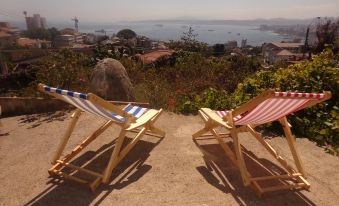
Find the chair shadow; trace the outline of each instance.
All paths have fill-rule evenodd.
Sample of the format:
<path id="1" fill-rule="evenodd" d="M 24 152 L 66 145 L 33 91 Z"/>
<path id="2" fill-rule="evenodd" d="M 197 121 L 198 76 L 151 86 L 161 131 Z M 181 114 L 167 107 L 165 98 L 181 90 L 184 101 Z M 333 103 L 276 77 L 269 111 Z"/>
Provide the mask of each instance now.
<path id="1" fill-rule="evenodd" d="M 72 110 L 70 109 L 66 110 L 63 110 L 54 112 L 50 112 L 34 114 L 26 115 L 23 117 L 19 119 L 19 123 L 24 124 L 31 124 L 31 123 L 33 124 L 28 127 L 28 129 L 31 129 L 39 126 L 43 123 L 49 123 L 55 121 L 64 121 L 68 116 L 67 114 Z"/>
<path id="2" fill-rule="evenodd" d="M 144 163 L 150 155 L 150 152 L 164 139 L 162 138 L 153 137 L 158 139 L 155 143 L 143 140 L 139 140 L 135 146 L 117 166 L 113 171 L 110 179 L 110 183 L 106 185 L 102 184 L 93 192 L 86 186 L 70 181 L 64 180 L 54 177 L 45 184 L 49 186 L 25 205 L 73 205 L 99 205 L 109 194 L 115 190 L 120 190 L 137 181 L 146 173 L 151 170 L 152 166 Z M 104 145 L 95 151 L 88 151 L 72 161 L 72 164 L 77 165 L 87 164 L 84 168 L 99 172 L 101 173 L 106 167 L 114 147 L 115 139 L 111 142 Z M 74 176 L 87 179 L 89 177 L 77 172 Z M 126 138 L 124 144 L 127 144 L 132 138 Z"/>
<path id="3" fill-rule="evenodd" d="M 197 167 L 197 171 L 203 176 L 208 183 L 225 193 L 231 194 L 236 201 L 241 205 L 301 205 L 314 206 L 315 204 L 298 190 L 292 191 L 287 190 L 268 193 L 263 195 L 261 198 L 257 197 L 254 191 L 251 187 L 245 187 L 238 169 L 228 158 L 218 143 L 213 144 L 203 145 L 198 143 L 198 141 L 194 140 L 195 143 L 204 155 L 203 157 L 206 165 Z M 248 170 L 253 177 L 270 175 L 275 174 L 282 174 L 286 173 L 284 169 L 271 161 L 266 159 L 257 157 L 255 154 L 243 147 L 242 148 L 243 156 Z M 275 186 L 278 184 L 284 184 L 288 183 L 287 181 L 272 180 L 268 181 L 264 181 L 264 184 L 259 184 L 262 186 Z M 232 148 L 232 144 L 228 146 Z"/>

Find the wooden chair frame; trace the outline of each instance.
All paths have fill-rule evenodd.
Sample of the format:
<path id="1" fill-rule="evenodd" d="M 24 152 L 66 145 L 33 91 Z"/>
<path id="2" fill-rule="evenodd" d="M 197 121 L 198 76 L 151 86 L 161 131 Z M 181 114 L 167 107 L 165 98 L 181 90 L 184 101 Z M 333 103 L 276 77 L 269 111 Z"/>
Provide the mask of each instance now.
<path id="1" fill-rule="evenodd" d="M 123 123 L 113 120 L 108 120 L 94 132 L 86 138 L 68 154 L 62 157 L 61 156 L 80 117 L 83 111 L 77 108 L 71 116 L 71 121 L 63 136 L 51 161 L 53 166 L 48 170 L 50 175 L 57 175 L 80 183 L 89 185 L 89 186 L 93 192 L 101 183 L 108 184 L 113 170 L 118 164 L 128 153 L 144 135 L 155 136 L 161 138 L 165 136 L 165 132 L 153 125 L 161 114 L 163 110 L 150 110 L 145 113 L 138 119 L 113 104 L 108 102 L 93 94 L 88 94 L 88 100 L 95 104 L 97 104 L 108 110 L 116 113 L 126 118 L 127 119 Z M 87 164 L 80 167 L 70 163 L 74 158 L 78 154 L 107 129 L 113 124 L 116 124 L 122 128 L 118 136 L 115 140 L 115 145 L 106 168 L 102 173 L 95 172 L 84 168 Z M 73 176 L 73 174 L 77 172 L 81 172 L 94 177 L 96 179 L 92 182 Z M 122 148 L 125 138 L 127 132 L 137 133 L 135 137 L 126 145 Z M 44 85 L 39 83 L 38 90 L 44 93 Z M 62 171 L 65 168 L 69 168 L 74 171 L 68 174 Z M 52 93 L 48 93 L 48 94 L 64 101 L 59 95 Z M 131 104 L 127 104 L 124 108 L 128 107 Z M 117 102 L 120 104 L 123 102 Z"/>
<path id="2" fill-rule="evenodd" d="M 251 185 L 259 197 L 265 193 L 279 190 L 298 189 L 304 189 L 308 190 L 310 188 L 310 184 L 305 179 L 306 175 L 300 156 L 295 144 L 295 138 L 292 134 L 291 130 L 291 126 L 288 122 L 286 116 L 279 119 L 279 123 L 282 125 L 287 142 L 293 157 L 294 162 L 296 166 L 296 169 L 289 165 L 285 159 L 266 141 L 262 137 L 262 136 L 253 129 L 258 125 L 250 125 L 236 126 L 233 117 L 243 114 L 253 109 L 262 102 L 270 98 L 274 97 L 274 90 L 267 90 L 235 110 L 227 111 L 227 115 L 223 118 L 220 118 L 215 112 L 208 108 L 203 108 L 199 110 L 199 114 L 203 120 L 205 124 L 204 128 L 193 134 L 193 139 L 200 137 L 212 136 L 215 137 L 227 156 L 235 166 L 237 166 L 240 172 L 244 185 L 247 186 Z M 276 175 L 257 177 L 252 177 L 246 167 L 245 161 L 244 160 L 238 135 L 240 132 L 249 132 L 282 166 L 286 170 L 287 174 L 281 175 Z M 259 185 L 258 181 L 273 180 L 271 179 L 284 180 L 288 179 L 294 181 L 294 183 L 268 187 L 263 187 Z M 223 127 L 230 131 L 230 135 L 227 136 L 233 139 L 233 149 L 221 139 L 226 135 L 216 132 L 216 127 Z M 308 107 L 331 98 L 331 92 L 325 92 L 325 97 L 319 100 L 315 99 L 302 106 L 302 108 Z M 290 97 L 278 97 L 281 98 L 292 98 Z"/>

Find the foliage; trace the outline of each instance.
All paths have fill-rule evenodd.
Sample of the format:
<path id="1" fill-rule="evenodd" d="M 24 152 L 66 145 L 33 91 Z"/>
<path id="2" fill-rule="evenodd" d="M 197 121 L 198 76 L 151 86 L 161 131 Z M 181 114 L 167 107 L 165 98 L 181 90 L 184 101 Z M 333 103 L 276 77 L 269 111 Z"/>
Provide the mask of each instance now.
<path id="1" fill-rule="evenodd" d="M 223 44 L 215 44 L 213 47 L 213 55 L 216 56 L 220 56 L 224 54 L 225 54 L 225 45 Z"/>
<path id="2" fill-rule="evenodd" d="M 249 100 L 263 91 L 269 88 L 274 88 L 280 91 L 290 91 L 311 92 L 332 91 L 332 99 L 315 106 L 299 111 L 288 118 L 292 123 L 294 132 L 299 136 L 307 137 L 312 140 L 316 141 L 320 145 L 325 145 L 329 144 L 335 147 L 339 147 L 339 112 L 338 107 L 339 97 L 338 93 L 339 87 L 339 67 L 338 69 L 339 60 L 338 56 L 335 56 L 331 50 L 327 50 L 314 57 L 310 61 L 306 61 L 300 64 L 291 65 L 286 68 L 282 68 L 276 71 L 259 71 L 252 77 L 246 78 L 244 82 L 239 85 L 233 94 L 229 96 L 228 101 L 232 108 Z"/>
<path id="3" fill-rule="evenodd" d="M 60 35 L 60 32 L 55 28 L 53 27 L 51 28 L 46 29 L 42 28 L 37 28 L 24 31 L 23 34 L 26 37 L 34 39 L 48 40 L 52 41 L 54 40 L 56 36 Z"/>
<path id="4" fill-rule="evenodd" d="M 335 20 L 337 21 L 330 19 L 325 19 L 325 21 L 317 25 L 316 32 L 317 39 L 318 41 L 316 47 L 316 52 L 320 52 L 323 51 L 326 45 L 335 45 L 336 43 L 336 38 L 338 38 L 339 26 L 339 19 Z"/>
<path id="5" fill-rule="evenodd" d="M 195 38 L 199 35 L 195 33 L 192 27 L 189 27 L 188 31 L 183 33 L 180 40 L 176 41 L 171 40 L 167 45 L 170 49 L 185 51 L 190 52 L 198 52 L 204 54 L 205 56 L 209 56 L 211 52 L 207 44 L 202 42 L 200 42 Z"/>
<path id="6" fill-rule="evenodd" d="M 106 44 L 104 45 L 99 43 L 99 44 L 95 45 L 97 46 L 93 49 L 93 55 L 91 59 L 91 66 L 95 66 L 98 61 L 104 59 L 104 58 L 108 58 L 119 59 L 121 55 L 118 55 L 120 54 L 114 52 L 114 46 L 110 44 Z"/>
<path id="7" fill-rule="evenodd" d="M 99 42 L 99 44 L 104 41 L 109 39 L 109 37 L 105 35 L 101 35 L 103 36 L 98 36 L 97 38 L 97 42 Z"/>
<path id="8" fill-rule="evenodd" d="M 124 30 L 120 30 L 117 34 L 116 36 L 120 38 L 127 39 L 135 38 L 137 36 L 135 32 L 133 30 L 127 29 L 122 29 Z"/>
<path id="9" fill-rule="evenodd" d="M 74 51 L 67 49 L 63 49 L 58 52 L 52 53 L 44 58 L 40 61 L 32 65 L 32 68 L 36 76 L 36 80 L 31 83 L 31 87 L 27 88 L 27 90 L 36 91 L 36 85 L 39 83 L 43 83 L 49 85 L 66 89 L 82 91 L 87 91 L 87 83 L 90 77 L 90 70 L 88 66 L 89 62 L 89 58 L 83 54 L 79 53 L 75 53 Z"/>
<path id="10" fill-rule="evenodd" d="M 176 53 L 176 61 L 175 65 L 166 64 L 149 68 L 143 68 L 142 65 L 127 59 L 121 59 L 122 64 L 124 65 L 134 86 L 137 91 L 135 95 L 138 101 L 147 101 L 153 106 L 160 107 L 183 113 L 195 113 L 200 106 L 207 105 L 213 108 L 221 108 L 224 103 L 223 99 L 227 93 L 233 92 L 237 85 L 243 81 L 245 77 L 254 73 L 260 66 L 258 59 L 239 56 L 235 57 L 205 58 L 201 53 L 181 51 Z M 207 102 L 204 102 L 207 96 L 209 96 Z"/>
<path id="11" fill-rule="evenodd" d="M 207 88 L 200 94 L 196 93 L 192 93 L 184 95 L 178 95 L 176 99 L 177 106 L 175 110 L 177 112 L 185 114 L 196 114 L 199 108 L 205 108 L 203 107 L 211 108 L 219 110 L 224 109 L 227 104 L 227 94 L 225 90 L 218 90 L 211 88 Z"/>

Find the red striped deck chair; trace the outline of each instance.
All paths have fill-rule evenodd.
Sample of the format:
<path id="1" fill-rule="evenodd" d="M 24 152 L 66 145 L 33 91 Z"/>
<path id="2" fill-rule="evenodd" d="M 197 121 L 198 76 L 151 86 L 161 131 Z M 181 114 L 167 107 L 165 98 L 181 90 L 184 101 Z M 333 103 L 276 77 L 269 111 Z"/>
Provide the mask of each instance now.
<path id="1" fill-rule="evenodd" d="M 208 108 L 199 109 L 199 113 L 205 123 L 204 127 L 193 135 L 194 140 L 199 137 L 210 136 L 214 136 L 218 141 L 224 151 L 231 161 L 239 168 L 244 185 L 247 186 L 251 185 L 259 197 L 266 192 L 288 189 L 310 189 L 310 184 L 305 180 L 306 175 L 301 160 L 300 155 L 295 145 L 295 139 L 292 135 L 290 128 L 291 127 L 286 118 L 289 114 L 331 98 L 331 92 L 317 93 L 278 92 L 272 90 L 268 90 L 234 110 L 226 111 L 214 111 Z M 256 177 L 252 177 L 246 167 L 238 136 L 240 132 L 250 132 L 286 170 L 286 174 L 278 175 Z M 291 151 L 295 163 L 296 169 L 289 165 L 285 159 L 277 153 L 277 151 L 254 130 L 256 126 L 272 122 L 277 120 L 282 125 L 288 145 Z M 275 186 L 263 187 L 257 182 L 274 179 L 279 180 L 292 180 L 293 183 Z M 233 151 L 229 145 L 224 142 L 223 137 L 229 134 L 233 141 Z M 218 133 L 216 129 L 220 127 L 226 128 L 231 133 Z"/>
<path id="2" fill-rule="evenodd" d="M 145 134 L 161 137 L 165 137 L 165 132 L 164 132 L 153 125 L 162 112 L 162 109 L 158 110 L 146 108 L 126 103 L 126 105 L 123 109 L 91 93 L 87 94 L 69 91 L 40 84 L 38 86 L 38 90 L 68 103 L 76 107 L 77 108 L 72 115 L 72 119 L 62 138 L 52 159 L 51 162 L 53 166 L 48 170 L 51 175 L 57 175 L 66 179 L 70 179 L 88 185 L 93 191 L 101 183 L 108 183 L 113 170 L 141 138 Z M 102 133 L 112 124 L 116 124 L 121 127 L 121 131 L 115 142 L 115 145 L 109 161 L 105 170 L 101 173 L 87 169 L 83 167 L 70 164 L 70 161 Z M 67 143 L 73 131 L 80 116 L 84 112 L 89 113 L 98 117 L 106 120 L 106 122 L 71 151 L 71 153 L 61 157 Z M 92 182 L 82 179 L 81 179 L 63 171 L 64 168 L 69 168 L 75 172 L 80 172 L 94 177 Z M 127 132 L 138 133 L 125 147 L 123 143 Z"/>

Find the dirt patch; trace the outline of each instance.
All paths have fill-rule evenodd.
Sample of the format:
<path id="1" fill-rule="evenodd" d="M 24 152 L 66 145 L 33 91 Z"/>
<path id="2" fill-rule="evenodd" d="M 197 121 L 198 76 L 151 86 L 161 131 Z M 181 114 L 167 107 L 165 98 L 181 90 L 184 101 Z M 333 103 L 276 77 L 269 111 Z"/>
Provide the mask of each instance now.
<path id="1" fill-rule="evenodd" d="M 305 139 L 297 139 L 297 146 L 300 150 L 311 187 L 311 191 L 289 191 L 269 194 L 259 199 L 251 189 L 243 186 L 239 172 L 224 155 L 218 144 L 213 140 L 199 140 L 198 144 L 214 156 L 204 155 L 192 140 L 190 136 L 204 125 L 198 116 L 185 116 L 165 113 L 159 118 L 157 125 L 168 133 L 164 139 L 145 136 L 113 172 L 110 185 L 100 186 L 94 193 L 84 186 L 72 182 L 49 178 L 47 171 L 51 165 L 49 161 L 65 128 L 70 121 L 69 112 L 12 117 L 1 119 L 3 126 L 0 130 L 0 144 L 0 205 L 151 205 L 336 205 L 339 197 L 339 163 L 338 158 L 327 154 L 313 143 Z M 73 163 L 80 165 L 90 160 L 94 160 L 87 167 L 98 172 L 102 171 L 113 147 L 113 140 L 119 132 L 117 127 L 111 127 L 106 131 L 85 151 L 76 158 Z M 261 173 L 257 161 L 269 168 L 278 170 L 282 169 L 256 142 L 250 134 L 242 134 L 241 139 L 244 149 L 245 159 L 254 173 Z M 80 140 L 104 122 L 90 115 L 82 115 L 69 144 L 69 149 L 73 148 Z M 284 138 L 276 137 L 268 140 L 278 151 L 286 155 L 286 160 L 292 160 Z"/>

